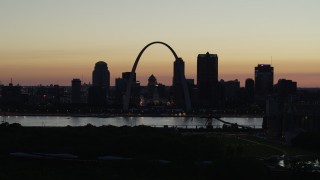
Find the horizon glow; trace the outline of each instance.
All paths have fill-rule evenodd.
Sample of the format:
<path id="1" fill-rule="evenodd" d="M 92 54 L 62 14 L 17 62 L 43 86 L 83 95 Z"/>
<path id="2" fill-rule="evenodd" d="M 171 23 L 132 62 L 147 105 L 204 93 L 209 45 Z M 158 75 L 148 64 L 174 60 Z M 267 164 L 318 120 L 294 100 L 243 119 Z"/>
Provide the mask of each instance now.
<path id="1" fill-rule="evenodd" d="M 120 77 L 122 72 L 130 71 L 138 53 L 147 44 L 153 41 L 162 41 L 170 45 L 185 62 L 186 70 L 186 78 L 192 78 L 196 80 L 196 65 L 197 55 L 208 52 L 219 55 L 219 79 L 230 80 L 239 79 L 243 85 L 246 78 L 254 78 L 254 67 L 260 64 L 272 64 L 274 68 L 274 83 L 283 78 L 297 81 L 299 87 L 320 87 L 320 2 L 315 0 L 302 1 L 296 0 L 265 1 L 245 0 L 202 0 L 198 1 L 184 0 L 153 2 L 145 0 L 132 1 L 126 0 L 119 1 L 101 0 L 86 1 L 82 0 L 62 0 L 50 1 L 32 0 L 28 1 L 8 0 L 1 0 L 0 13 L 0 22 L 2 26 L 0 30 L 0 81 L 7 85 L 12 77 L 14 84 L 27 85 L 51 84 L 70 85 L 73 78 L 83 79 L 86 83 L 91 82 L 93 68 L 95 63 L 101 60 L 107 62 L 111 76 L 111 84 L 114 85 L 115 78 Z M 144 86 L 151 73 L 155 75 L 159 83 L 168 85 L 172 84 L 174 58 L 168 49 L 160 45 L 154 45 L 145 52 L 140 61 L 137 71 L 137 78 Z"/>

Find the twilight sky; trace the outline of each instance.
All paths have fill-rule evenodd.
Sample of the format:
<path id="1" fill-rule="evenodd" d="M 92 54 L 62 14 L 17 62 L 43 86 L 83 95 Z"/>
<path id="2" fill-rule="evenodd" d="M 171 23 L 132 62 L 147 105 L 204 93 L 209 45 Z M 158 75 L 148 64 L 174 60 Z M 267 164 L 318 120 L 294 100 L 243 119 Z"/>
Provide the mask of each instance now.
<path id="1" fill-rule="evenodd" d="M 320 0 L 164 0 L 159 1 L 151 0 L 0 0 L 0 81 L 4 84 L 9 83 L 11 76 L 16 84 L 26 85 L 51 84 L 70 85 L 73 78 L 82 78 L 86 82 L 91 81 L 92 72 L 95 62 L 102 60 L 108 63 L 112 85 L 115 78 L 121 76 L 121 72 L 130 71 L 133 63 L 141 49 L 147 44 L 153 41 L 162 41 L 168 43 L 185 62 L 186 66 L 186 77 L 196 79 L 196 59 L 198 54 L 208 52 L 219 54 L 219 79 L 230 80 L 239 79 L 243 85 L 245 78 L 254 78 L 254 67 L 260 63 L 271 63 L 271 57 L 275 72 L 275 84 L 280 77 L 297 81 L 299 87 L 320 87 Z M 137 71 L 137 78 L 144 84 L 152 73 L 156 76 L 159 82 L 170 85 L 172 81 L 174 58 L 168 49 L 160 45 L 154 45 L 147 50 L 141 59 Z"/>

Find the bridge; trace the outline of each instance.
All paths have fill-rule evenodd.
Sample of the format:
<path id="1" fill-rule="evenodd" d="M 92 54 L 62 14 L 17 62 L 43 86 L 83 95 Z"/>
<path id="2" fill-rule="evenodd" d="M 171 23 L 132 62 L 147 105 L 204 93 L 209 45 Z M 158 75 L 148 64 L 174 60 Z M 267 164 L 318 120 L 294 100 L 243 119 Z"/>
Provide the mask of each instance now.
<path id="1" fill-rule="evenodd" d="M 209 116 L 199 117 L 202 118 L 206 118 L 207 120 L 206 124 L 209 126 L 212 126 L 212 119 L 214 119 L 222 123 L 228 127 L 238 129 L 239 127 L 243 129 L 250 129 L 255 128 L 255 126 L 251 127 L 246 125 L 240 125 L 236 123 L 232 123 L 222 120 L 220 116 L 215 115 L 211 115 L 211 113 Z"/>
<path id="2" fill-rule="evenodd" d="M 175 60 L 176 60 L 179 58 L 174 50 L 167 44 L 163 42 L 159 41 L 155 41 L 148 44 L 141 50 L 136 59 L 134 63 L 132 68 L 130 77 L 129 82 L 127 85 L 127 88 L 124 100 L 123 107 L 123 109 L 126 113 L 129 109 L 129 106 L 131 94 L 131 91 L 133 83 L 133 77 L 135 73 L 140 59 L 145 50 L 152 45 L 156 44 L 160 44 L 165 46 L 171 51 L 174 56 Z M 185 109 L 186 111 L 190 111 L 192 110 L 190 96 L 186 80 L 181 68 L 179 68 L 179 72 L 180 76 L 184 95 L 185 105 Z"/>

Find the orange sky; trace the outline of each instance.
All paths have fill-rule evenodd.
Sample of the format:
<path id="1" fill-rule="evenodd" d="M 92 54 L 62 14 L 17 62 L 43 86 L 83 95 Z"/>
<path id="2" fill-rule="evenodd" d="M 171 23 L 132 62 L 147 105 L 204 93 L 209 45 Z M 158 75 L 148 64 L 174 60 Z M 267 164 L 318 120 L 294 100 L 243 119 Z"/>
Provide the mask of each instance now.
<path id="1" fill-rule="evenodd" d="M 196 58 L 199 53 L 217 53 L 219 57 L 219 78 L 227 80 L 239 79 L 243 86 L 244 78 L 254 77 L 254 68 L 257 64 L 266 63 L 272 63 L 275 68 L 275 82 L 280 78 L 285 78 L 297 81 L 300 87 L 320 87 L 320 1 L 314 0 L 303 1 L 297 0 L 271 0 L 267 1 L 245 0 L 169 0 L 155 1 L 141 0 L 137 1 L 95 0 L 90 1 L 74 0 L 57 0 L 53 1 L 31 0 L 27 1 L 11 0 L 3 0 L 0 7 L 0 81 L 7 85 L 12 77 L 15 84 L 27 85 L 50 84 L 70 85 L 71 79 L 83 77 L 84 82 L 91 82 L 91 75 L 95 62 L 102 60 L 108 63 L 111 74 L 111 83 L 114 84 L 114 79 L 121 76 L 121 72 L 130 71 L 133 63 L 140 50 L 147 44 L 154 41 L 163 41 L 170 45 L 185 62 L 187 78 L 196 78 Z M 138 79 L 145 85 L 149 75 L 153 74 L 158 78 L 158 82 L 170 85 L 172 80 L 173 68 L 173 57 L 169 50 L 160 45 L 154 45 L 149 48 L 143 56 L 137 70 Z"/>
<path id="2" fill-rule="evenodd" d="M 84 82 L 91 82 L 91 75 L 95 62 L 102 60 L 107 61 L 111 75 L 111 83 L 114 84 L 114 79 L 121 76 L 121 72 L 130 71 L 134 61 L 141 48 L 135 48 L 136 52 L 130 51 L 126 51 L 123 53 L 114 53 L 110 57 L 108 52 L 98 51 L 54 51 L 35 52 L 7 53 L 1 53 L 0 59 L 2 59 L 0 68 L 2 83 L 7 84 L 12 76 L 15 84 L 19 83 L 22 85 L 35 85 L 42 84 L 46 85 L 51 84 L 69 85 L 73 78 L 83 78 Z M 284 78 L 291 79 L 298 82 L 299 87 L 320 87 L 319 73 L 320 61 L 311 60 L 307 63 L 297 57 L 293 57 L 290 60 L 282 58 L 272 57 L 272 62 L 275 69 L 275 83 L 280 78 Z M 174 58 L 169 50 L 160 45 L 155 45 L 146 50 L 140 61 L 137 71 L 138 79 L 145 85 L 148 77 L 152 74 L 156 76 L 159 82 L 169 85 L 172 83 L 173 67 Z M 214 52 L 219 54 L 219 79 L 230 80 L 239 79 L 243 85 L 245 78 L 254 78 L 254 67 L 259 63 L 271 63 L 271 57 L 265 56 L 265 59 L 257 60 L 259 55 L 243 55 L 236 53 L 233 54 L 225 52 L 228 54 Z M 177 54 L 183 57 L 186 65 L 186 77 L 196 79 L 196 62 L 197 52 L 189 51 L 185 55 L 177 50 Z M 307 68 L 309 72 L 305 72 Z M 205 53 L 206 51 L 200 52 Z"/>

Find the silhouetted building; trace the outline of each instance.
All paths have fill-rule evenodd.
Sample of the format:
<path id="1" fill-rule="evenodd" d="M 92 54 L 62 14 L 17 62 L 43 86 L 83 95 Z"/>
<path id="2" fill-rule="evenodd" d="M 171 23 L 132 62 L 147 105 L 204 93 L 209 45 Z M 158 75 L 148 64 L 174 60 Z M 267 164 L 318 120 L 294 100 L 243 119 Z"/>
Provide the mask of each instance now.
<path id="1" fill-rule="evenodd" d="M 195 86 L 194 79 L 186 79 L 186 82 L 188 86 Z"/>
<path id="2" fill-rule="evenodd" d="M 85 103 L 84 104 L 88 102 L 88 93 L 89 89 L 91 86 L 91 84 L 89 84 L 83 83 L 81 86 L 81 103 Z"/>
<path id="3" fill-rule="evenodd" d="M 153 74 L 148 78 L 148 86 L 156 86 L 158 84 L 157 81 L 157 80 Z"/>
<path id="4" fill-rule="evenodd" d="M 238 91 L 240 90 L 240 83 L 237 79 L 233 81 L 228 81 L 222 82 L 224 83 L 220 85 L 223 86 L 225 99 L 227 101 L 231 101 L 231 102 L 236 100 Z"/>
<path id="5" fill-rule="evenodd" d="M 129 81 L 131 74 L 131 72 L 123 72 L 122 75 L 122 79 L 127 80 L 125 81 Z M 134 82 L 138 81 L 136 79 L 136 73 L 134 73 L 133 79 L 133 83 Z"/>
<path id="6" fill-rule="evenodd" d="M 181 75 L 184 76 L 185 76 L 185 65 L 183 60 L 181 59 L 183 58 L 179 58 L 175 60 L 174 63 L 173 81 L 173 86 L 177 85 L 181 85 L 182 84 L 181 79 Z M 179 72 L 181 71 L 182 73 Z"/>
<path id="7" fill-rule="evenodd" d="M 195 106 L 198 106 L 198 89 L 194 82 L 194 79 L 186 79 L 186 81 L 188 88 L 190 96 L 191 103 Z"/>
<path id="8" fill-rule="evenodd" d="M 307 131 L 312 132 L 319 132 L 320 128 L 320 120 L 319 122 L 320 114 L 320 105 L 312 102 L 299 101 L 293 96 L 289 95 L 285 98 L 278 95 L 268 96 L 266 114 L 266 116 L 264 119 L 265 128 L 267 131 L 268 136 L 284 140 L 289 144 L 299 133 Z"/>
<path id="9" fill-rule="evenodd" d="M 64 87 L 60 87 L 60 85 L 54 85 L 53 88 L 48 89 L 52 91 L 51 93 L 54 97 L 54 102 L 57 103 L 64 103 L 63 98 L 64 100 L 65 94 L 65 89 Z"/>
<path id="10" fill-rule="evenodd" d="M 106 105 L 107 101 L 107 96 L 110 90 L 110 73 L 108 69 L 107 63 L 103 62 L 104 61 L 100 61 L 96 63 L 92 74 L 92 81 L 93 81 L 92 85 L 88 90 L 88 104 L 92 106 L 101 106 Z"/>
<path id="11" fill-rule="evenodd" d="M 279 79 L 277 84 L 276 84 L 274 88 L 276 93 L 278 94 L 278 96 L 285 98 L 289 95 L 293 95 L 296 94 L 297 88 L 297 82 L 291 81 L 293 80 Z"/>
<path id="12" fill-rule="evenodd" d="M 292 133 L 296 132 L 297 129 L 313 132 L 320 132 L 320 88 L 299 88 L 295 93 L 295 82 L 290 82 L 290 80 L 285 81 L 281 80 L 277 85 L 283 84 L 280 86 L 288 86 L 291 91 L 285 91 L 286 97 L 278 99 L 285 99 L 286 105 L 286 109 L 284 117 L 285 121 L 284 120 L 284 125 L 287 136 L 290 140 L 289 134 L 292 138 Z M 278 97 L 281 96 L 282 93 L 278 93 Z M 282 85 L 286 83 L 288 85 Z M 288 84 L 292 84 L 289 87 Z M 276 87 L 276 91 L 278 91 L 277 89 Z M 292 87 L 293 84 L 293 89 Z"/>
<path id="13" fill-rule="evenodd" d="M 125 95 L 126 88 L 125 90 L 126 86 L 126 81 L 122 78 L 116 78 L 115 81 L 115 96 L 117 104 L 122 104 L 124 93 Z"/>
<path id="14" fill-rule="evenodd" d="M 116 79 L 116 90 L 118 91 L 118 95 L 119 101 L 120 102 L 122 103 L 123 99 L 123 97 L 126 93 L 128 84 L 129 84 L 130 76 L 131 76 L 131 72 L 123 72 L 122 74 L 122 78 L 120 78 Z M 136 80 L 136 73 L 134 73 L 133 76 L 132 86 L 131 93 L 130 101 L 131 105 L 136 105 L 139 103 L 140 93 L 140 82 Z M 123 95 L 120 95 L 120 91 L 121 93 Z M 120 99 L 121 97 L 121 101 Z"/>
<path id="15" fill-rule="evenodd" d="M 298 102 L 300 103 L 289 103 L 288 109 L 285 116 L 286 121 L 285 122 L 285 127 L 287 127 L 287 132 L 289 131 L 290 133 L 290 128 L 293 129 L 302 129 L 305 131 L 312 132 L 316 132 L 316 133 L 320 132 L 320 120 L 319 122 L 320 116 L 320 103 L 316 104 L 303 102 Z"/>
<path id="16" fill-rule="evenodd" d="M 107 104 L 107 97 L 105 89 L 99 86 L 91 86 L 88 90 L 88 104 L 91 106 L 103 106 Z"/>
<path id="17" fill-rule="evenodd" d="M 216 106 L 218 102 L 219 93 L 218 72 L 218 58 L 217 54 L 209 54 L 209 52 L 205 53 L 207 54 L 199 54 L 197 60 L 197 82 L 199 95 L 199 99 L 200 103 L 206 106 Z"/>
<path id="18" fill-rule="evenodd" d="M 157 84 L 158 86 L 157 80 L 153 74 L 148 78 L 148 86 L 147 84 L 148 92 L 148 97 L 150 98 L 154 98 L 152 97 L 156 94 L 154 93 L 158 93 L 157 87 Z M 156 90 L 157 92 L 155 92 Z"/>
<path id="19" fill-rule="evenodd" d="M 77 103 L 81 103 L 81 80 L 79 79 L 73 79 L 72 81 L 71 98 L 72 103 L 79 104 Z"/>
<path id="20" fill-rule="evenodd" d="M 22 87 L 18 85 L 17 86 L 13 86 L 12 82 L 11 84 L 10 82 L 9 86 L 2 86 L 2 103 L 5 105 L 19 105 L 21 102 L 21 91 Z"/>
<path id="21" fill-rule="evenodd" d="M 110 87 L 110 73 L 108 69 L 107 63 L 103 62 L 104 61 L 100 61 L 96 63 L 92 74 L 92 86 L 95 86 L 103 88 L 108 94 Z"/>
<path id="22" fill-rule="evenodd" d="M 273 89 L 274 73 L 274 69 L 271 65 L 265 64 L 260 64 L 256 67 L 255 68 L 255 94 L 259 96 L 265 97 L 268 95 L 273 93 Z"/>
<path id="23" fill-rule="evenodd" d="M 61 87 L 58 85 L 53 85 L 51 84 L 50 86 L 44 87 L 44 92 L 45 92 L 43 97 L 45 101 L 44 102 L 51 104 L 57 104 L 61 103 L 61 98 L 63 98 L 65 94 L 64 95 L 65 89 L 66 88 Z"/>
<path id="24" fill-rule="evenodd" d="M 264 129 L 268 130 L 267 131 L 268 136 L 275 138 L 281 138 L 283 129 L 283 109 L 284 105 L 277 100 L 279 99 L 275 96 L 270 96 L 267 98 L 266 105 L 266 115 L 264 118 Z"/>
<path id="25" fill-rule="evenodd" d="M 246 99 L 247 103 L 251 103 L 254 102 L 254 80 L 250 78 L 248 78 L 247 80 L 246 78 L 245 85 Z"/>
<path id="26" fill-rule="evenodd" d="M 185 78 L 185 65 L 183 60 L 181 59 L 183 58 L 179 58 L 174 61 L 173 76 L 173 84 L 172 88 L 173 98 L 175 105 L 182 107 L 184 106 L 184 96 L 183 85 L 181 81 L 182 78 Z"/>
<path id="27" fill-rule="evenodd" d="M 297 128 L 301 128 L 301 123 L 306 121 L 304 118 L 310 115 L 314 115 L 316 111 L 312 108 L 306 110 L 305 107 L 306 103 L 301 104 L 301 106 L 297 105 L 300 104 L 295 100 L 295 96 L 297 89 L 297 83 L 290 80 L 283 79 L 279 79 L 278 83 L 275 86 L 274 90 L 275 94 L 267 98 L 266 113 L 266 118 L 264 119 L 266 128 L 269 136 L 277 138 L 286 138 L 287 141 L 290 141 L 294 135 Z M 317 123 L 319 128 L 320 123 Z M 316 121 L 312 121 L 313 124 Z"/>
<path id="28" fill-rule="evenodd" d="M 135 81 L 137 82 L 134 82 L 132 87 L 131 94 L 131 98 L 130 103 L 131 101 L 132 105 L 136 105 L 134 106 L 140 105 L 140 102 L 141 98 L 140 100 L 141 88 L 140 81 Z"/>
<path id="29" fill-rule="evenodd" d="M 124 79 L 119 77 L 120 78 L 116 78 L 115 81 L 115 91 L 118 92 L 122 92 L 125 88 L 125 80 Z"/>
<path id="30" fill-rule="evenodd" d="M 157 85 L 157 87 L 160 99 L 161 98 L 168 98 L 167 95 L 168 97 L 167 87 L 164 85 L 160 83 Z"/>
<path id="31" fill-rule="evenodd" d="M 33 96 L 29 98 L 29 103 L 35 105 L 45 105 L 45 106 L 62 103 L 70 103 L 70 97 L 67 97 L 66 89 L 65 87 L 61 87 L 58 85 L 54 85 L 52 84 L 48 86 L 43 86 L 41 85 L 29 91 L 32 92 Z"/>

